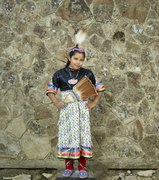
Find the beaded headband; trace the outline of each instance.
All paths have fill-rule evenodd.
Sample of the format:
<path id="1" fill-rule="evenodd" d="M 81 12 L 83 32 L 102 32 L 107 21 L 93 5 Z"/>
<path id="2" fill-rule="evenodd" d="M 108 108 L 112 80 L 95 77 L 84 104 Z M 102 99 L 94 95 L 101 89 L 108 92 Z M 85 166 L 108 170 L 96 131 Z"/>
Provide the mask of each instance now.
<path id="1" fill-rule="evenodd" d="M 82 53 L 86 52 L 85 51 L 84 48 L 78 47 L 78 45 L 76 45 L 76 46 L 70 49 L 69 53 L 72 52 L 76 51 Z"/>

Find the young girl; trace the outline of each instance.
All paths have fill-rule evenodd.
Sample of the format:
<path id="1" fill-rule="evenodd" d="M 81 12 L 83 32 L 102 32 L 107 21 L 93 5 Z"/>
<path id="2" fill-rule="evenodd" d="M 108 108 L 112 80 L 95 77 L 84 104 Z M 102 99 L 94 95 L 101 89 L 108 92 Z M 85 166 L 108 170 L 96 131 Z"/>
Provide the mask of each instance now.
<path id="1" fill-rule="evenodd" d="M 85 56 L 85 52 L 83 48 L 76 46 L 71 49 L 69 53 L 69 58 L 67 63 L 65 67 L 55 72 L 52 78 L 52 84 L 48 84 L 47 94 L 54 105 L 58 108 L 60 112 L 59 121 L 58 126 L 59 124 L 58 141 L 58 158 L 62 158 L 65 159 L 65 164 L 66 168 L 64 172 L 63 171 L 63 176 L 68 177 L 72 175 L 74 168 L 74 160 L 78 158 L 78 162 L 79 178 L 88 178 L 88 173 L 86 169 L 86 159 L 92 157 L 92 142 L 91 138 L 90 125 L 89 110 L 95 107 L 99 100 L 103 91 L 105 90 L 101 82 L 96 82 L 94 75 L 91 70 L 82 68 L 84 62 Z M 68 103 L 64 103 L 64 99 L 69 95 L 72 95 L 72 91 L 73 87 L 83 76 L 87 76 L 91 81 L 94 86 L 95 86 L 98 93 L 92 101 L 79 101 L 75 100 L 75 102 Z M 55 96 L 60 88 L 61 95 L 61 99 L 59 99 Z"/>

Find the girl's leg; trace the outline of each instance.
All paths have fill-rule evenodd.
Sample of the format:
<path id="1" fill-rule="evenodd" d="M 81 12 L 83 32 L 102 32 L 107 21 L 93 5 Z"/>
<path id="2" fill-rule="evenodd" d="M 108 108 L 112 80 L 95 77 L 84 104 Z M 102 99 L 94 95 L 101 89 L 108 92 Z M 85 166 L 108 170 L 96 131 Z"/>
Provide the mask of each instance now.
<path id="1" fill-rule="evenodd" d="M 78 160 L 78 169 L 79 171 L 84 170 L 86 170 L 87 169 L 86 164 L 86 158 L 82 156 L 80 156 L 80 158 Z"/>
<path id="2" fill-rule="evenodd" d="M 74 168 L 74 160 L 70 159 L 65 159 L 65 165 L 66 169 L 71 170 L 75 169 Z"/>
<path id="3" fill-rule="evenodd" d="M 82 156 L 80 156 L 80 158 L 78 160 L 78 165 L 79 175 L 78 173 L 79 178 L 87 178 L 89 176 L 87 171 L 86 162 L 86 158 Z"/>
<path id="4" fill-rule="evenodd" d="M 65 159 L 65 165 L 66 169 L 64 170 L 63 175 L 65 177 L 70 177 L 72 175 L 74 168 L 74 164 L 73 166 L 74 162 L 74 161 L 70 159 Z"/>

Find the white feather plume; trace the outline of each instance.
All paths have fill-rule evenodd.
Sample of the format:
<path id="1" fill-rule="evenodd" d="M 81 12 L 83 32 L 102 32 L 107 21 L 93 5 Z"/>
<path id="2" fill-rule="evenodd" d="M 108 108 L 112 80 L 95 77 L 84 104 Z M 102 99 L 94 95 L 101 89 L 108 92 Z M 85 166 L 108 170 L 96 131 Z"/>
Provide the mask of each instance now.
<path id="1" fill-rule="evenodd" d="M 86 35 L 86 30 L 84 29 L 79 30 L 78 32 L 75 36 L 75 43 L 79 45 L 80 45 L 85 41 L 87 34 Z"/>

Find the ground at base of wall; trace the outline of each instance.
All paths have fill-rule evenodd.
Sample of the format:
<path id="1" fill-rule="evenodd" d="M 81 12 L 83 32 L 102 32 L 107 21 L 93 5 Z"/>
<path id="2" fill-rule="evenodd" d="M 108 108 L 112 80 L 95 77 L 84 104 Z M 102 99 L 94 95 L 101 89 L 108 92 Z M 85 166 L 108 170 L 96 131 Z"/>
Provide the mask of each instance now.
<path id="1" fill-rule="evenodd" d="M 0 180 L 56 180 L 58 175 L 58 171 L 54 169 L 0 169 Z M 96 180 L 159 180 L 159 169 L 157 170 L 109 170 L 109 169 L 104 172 L 102 172 L 96 173 L 94 169 L 93 175 L 94 174 L 95 174 Z"/>

